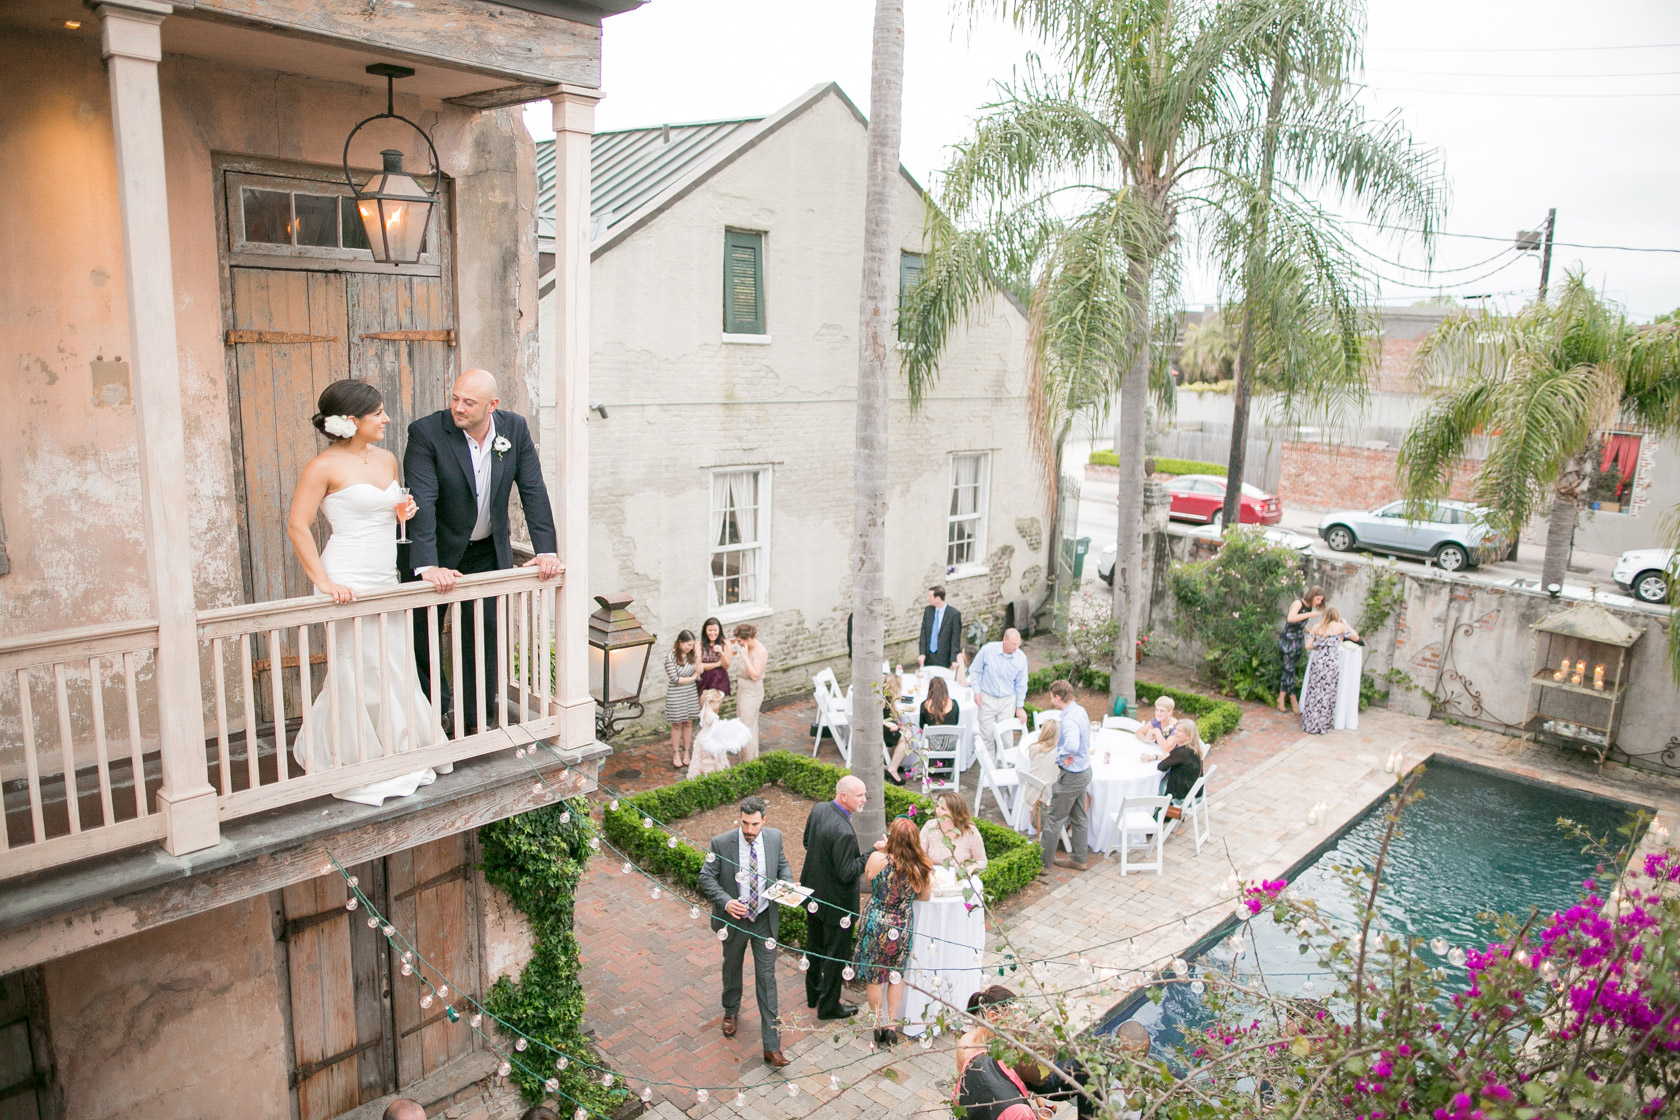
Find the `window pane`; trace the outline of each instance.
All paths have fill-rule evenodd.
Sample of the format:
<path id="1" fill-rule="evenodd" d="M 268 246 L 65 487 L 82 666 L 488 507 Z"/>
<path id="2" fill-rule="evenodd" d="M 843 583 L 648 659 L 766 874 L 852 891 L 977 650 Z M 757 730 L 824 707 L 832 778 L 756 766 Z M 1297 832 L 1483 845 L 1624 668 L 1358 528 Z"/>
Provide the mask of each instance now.
<path id="1" fill-rule="evenodd" d="M 371 251 L 361 219 L 354 198 L 343 196 L 340 200 L 342 243 L 343 248 Z"/>
<path id="2" fill-rule="evenodd" d="M 296 225 L 296 245 L 307 246 L 337 248 L 339 244 L 337 219 L 339 209 L 337 196 L 297 193 L 293 197 Z"/>
<path id="3" fill-rule="evenodd" d="M 290 234 L 291 218 L 291 196 L 288 192 L 242 188 L 242 205 L 246 242 L 288 245 L 292 243 Z"/>

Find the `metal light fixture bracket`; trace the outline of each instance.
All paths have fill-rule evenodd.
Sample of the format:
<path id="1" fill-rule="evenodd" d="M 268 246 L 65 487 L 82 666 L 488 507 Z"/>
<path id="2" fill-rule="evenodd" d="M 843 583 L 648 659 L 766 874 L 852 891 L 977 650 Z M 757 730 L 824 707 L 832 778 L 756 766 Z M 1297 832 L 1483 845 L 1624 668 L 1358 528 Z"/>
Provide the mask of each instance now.
<path id="1" fill-rule="evenodd" d="M 356 184 L 349 167 L 349 153 L 353 140 L 362 128 L 377 120 L 392 119 L 407 125 L 420 135 L 425 142 L 430 156 L 432 184 L 429 189 L 415 180 L 420 189 L 427 191 L 431 203 L 436 203 L 441 182 L 440 164 L 435 147 L 428 133 L 414 121 L 394 112 L 394 80 L 409 77 L 415 73 L 414 68 L 388 63 L 375 63 L 366 67 L 366 73 L 386 78 L 387 84 L 387 107 L 385 112 L 368 117 L 355 125 L 347 137 L 343 153 L 342 165 L 345 179 L 357 201 L 372 197 Z M 376 259 L 390 260 L 388 249 L 382 259 L 379 249 L 374 249 Z M 391 161 L 387 158 L 387 171 Z"/>

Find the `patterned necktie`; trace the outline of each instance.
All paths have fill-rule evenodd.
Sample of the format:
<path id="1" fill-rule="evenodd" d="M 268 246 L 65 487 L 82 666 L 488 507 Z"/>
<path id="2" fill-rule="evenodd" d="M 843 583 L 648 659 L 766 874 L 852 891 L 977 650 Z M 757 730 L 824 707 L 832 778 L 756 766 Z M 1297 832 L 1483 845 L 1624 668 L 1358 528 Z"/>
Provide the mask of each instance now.
<path id="1" fill-rule="evenodd" d="M 759 860 L 756 840 L 749 843 L 749 862 L 748 869 L 749 883 L 747 904 L 749 912 L 748 919 L 756 918 L 760 903 L 759 878 Z"/>

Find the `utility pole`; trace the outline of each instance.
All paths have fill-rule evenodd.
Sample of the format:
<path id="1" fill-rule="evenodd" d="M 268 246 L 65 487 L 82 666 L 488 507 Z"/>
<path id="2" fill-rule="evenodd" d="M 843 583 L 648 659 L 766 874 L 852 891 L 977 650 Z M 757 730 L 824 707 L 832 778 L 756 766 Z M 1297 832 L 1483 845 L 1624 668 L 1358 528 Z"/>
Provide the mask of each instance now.
<path id="1" fill-rule="evenodd" d="M 1556 213 L 1556 208 L 1550 208 L 1544 232 L 1544 237 L 1539 288 L 1539 301 L 1544 304 L 1547 293 L 1552 252 Z"/>

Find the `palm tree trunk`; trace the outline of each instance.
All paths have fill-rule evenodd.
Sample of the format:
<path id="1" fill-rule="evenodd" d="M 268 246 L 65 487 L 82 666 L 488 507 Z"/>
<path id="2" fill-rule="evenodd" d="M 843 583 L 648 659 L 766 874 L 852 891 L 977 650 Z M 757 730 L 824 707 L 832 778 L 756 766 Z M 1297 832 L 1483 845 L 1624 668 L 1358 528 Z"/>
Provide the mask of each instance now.
<path id="1" fill-rule="evenodd" d="M 852 771 L 864 781 L 869 801 L 851 822 L 863 846 L 884 835 L 882 726 L 876 684 L 884 657 L 887 391 L 895 268 L 897 183 L 901 130 L 904 20 L 902 0 L 876 0 L 868 142 L 855 447 L 853 585 L 853 707 L 851 715 Z"/>
<path id="2" fill-rule="evenodd" d="M 1234 526 L 1240 523 L 1240 502 L 1246 458 L 1246 446 L 1254 362 L 1253 349 L 1259 264 L 1266 252 L 1267 218 L 1274 177 L 1278 126 L 1288 78 L 1287 24 L 1281 34 L 1269 95 L 1258 190 L 1251 216 L 1252 237 L 1245 265 L 1247 277 L 1244 287 L 1243 315 L 1233 389 L 1233 415 L 1226 488 L 1222 511 L 1224 525 Z"/>
<path id="3" fill-rule="evenodd" d="M 1149 312 L 1152 269 L 1150 261 L 1135 256 L 1129 267 L 1128 283 L 1134 302 L 1135 323 L 1133 329 L 1131 361 L 1122 379 L 1118 447 L 1118 517 L 1112 615 L 1118 625 L 1110 678 L 1110 707 L 1118 696 L 1136 702 L 1136 645 L 1139 617 L 1148 592 L 1142 577 L 1142 547 L 1145 438 L 1151 356 Z"/>
<path id="4" fill-rule="evenodd" d="M 1542 588 L 1548 588 L 1555 584 L 1561 585 L 1565 578 L 1572 549 L 1578 506 L 1573 494 L 1564 494 L 1561 487 L 1554 494 L 1547 527 L 1545 549 L 1541 578 Z"/>

